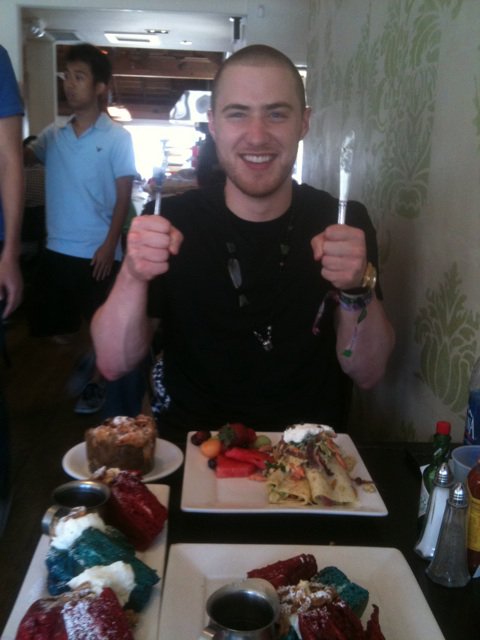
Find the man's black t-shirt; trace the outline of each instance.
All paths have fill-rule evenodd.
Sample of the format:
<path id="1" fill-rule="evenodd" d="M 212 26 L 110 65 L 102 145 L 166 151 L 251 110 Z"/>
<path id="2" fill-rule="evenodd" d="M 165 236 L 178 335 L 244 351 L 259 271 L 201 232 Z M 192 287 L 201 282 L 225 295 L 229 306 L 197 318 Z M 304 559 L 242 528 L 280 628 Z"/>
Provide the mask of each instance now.
<path id="1" fill-rule="evenodd" d="M 168 425 L 191 429 L 203 427 L 216 428 L 227 422 L 238 421 L 259 429 L 281 429 L 294 422 L 319 422 L 342 429 L 352 387 L 341 372 L 336 356 L 332 306 L 324 315 L 319 334 L 315 336 L 312 327 L 320 304 L 332 286 L 320 276 L 320 265 L 313 260 L 311 239 L 337 220 L 338 201 L 325 192 L 294 183 L 292 205 L 281 217 L 269 222 L 251 222 L 240 219 L 226 208 L 222 186 L 190 191 L 180 196 L 162 200 L 162 212 L 185 236 L 178 256 L 171 257 L 170 270 L 151 284 L 149 299 L 149 315 L 160 318 L 164 341 L 163 358 L 166 390 L 171 398 L 171 405 L 162 419 Z M 377 265 L 376 234 L 363 205 L 352 202 L 348 205 L 347 224 L 362 228 L 366 233 L 368 259 Z M 244 296 L 249 302 L 240 307 L 239 298 Z M 270 351 L 264 348 L 262 340 L 272 344 Z"/>

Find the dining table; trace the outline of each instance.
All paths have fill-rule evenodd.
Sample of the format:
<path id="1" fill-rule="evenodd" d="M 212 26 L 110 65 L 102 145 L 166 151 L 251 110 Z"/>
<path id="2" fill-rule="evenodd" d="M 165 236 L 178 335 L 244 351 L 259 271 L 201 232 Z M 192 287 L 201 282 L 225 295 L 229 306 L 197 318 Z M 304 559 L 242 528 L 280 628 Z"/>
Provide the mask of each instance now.
<path id="1" fill-rule="evenodd" d="M 399 550 L 408 564 L 443 635 L 446 640 L 478 640 L 480 636 L 480 579 L 472 580 L 463 588 L 447 588 L 432 582 L 425 573 L 428 562 L 417 555 L 414 548 L 418 535 L 417 517 L 421 475 L 420 466 L 429 462 L 431 455 L 431 443 L 360 443 L 356 442 L 356 447 L 384 502 L 388 513 L 382 516 L 295 512 L 277 513 L 257 511 L 253 513 L 182 511 L 182 490 L 184 475 L 184 464 L 169 475 L 155 481 L 169 486 L 168 523 L 166 563 L 168 567 L 168 550 L 179 543 L 243 545 L 277 545 L 314 546 L 333 545 L 353 547 L 393 548 Z M 429 640 L 428 631 L 417 638 L 405 638 L 405 640 Z M 393 571 L 389 588 L 395 594 L 395 572 Z M 179 440 L 178 445 L 184 452 L 186 443 Z M 409 616 L 416 616 L 413 608 Z"/>

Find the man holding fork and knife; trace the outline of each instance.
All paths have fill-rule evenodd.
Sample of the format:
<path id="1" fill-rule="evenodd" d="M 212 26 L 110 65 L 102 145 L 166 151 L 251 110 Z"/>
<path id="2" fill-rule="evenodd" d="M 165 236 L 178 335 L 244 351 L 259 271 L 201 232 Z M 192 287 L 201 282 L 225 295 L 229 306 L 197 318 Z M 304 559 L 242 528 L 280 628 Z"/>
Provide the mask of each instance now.
<path id="1" fill-rule="evenodd" d="M 345 224 L 338 224 L 339 201 L 328 193 L 291 180 L 299 141 L 308 133 L 310 110 L 306 105 L 302 79 L 292 62 L 278 50 L 255 44 L 236 51 L 221 67 L 214 82 L 209 127 L 226 180 L 225 184 L 195 190 L 163 201 L 160 216 L 143 216 L 134 220 L 128 237 L 126 257 L 109 297 L 93 318 L 92 331 L 100 369 L 107 378 L 115 378 L 134 368 L 148 352 L 154 332 L 160 325 L 164 344 L 159 369 L 159 410 L 157 416 L 161 436 L 175 438 L 192 428 L 217 428 L 226 422 L 239 421 L 253 427 L 276 430 L 297 422 L 317 422 L 344 429 L 352 380 L 362 389 L 372 388 L 383 376 L 394 341 L 393 330 L 385 314 L 377 279 L 378 261 L 375 231 L 363 204 L 348 203 Z"/>

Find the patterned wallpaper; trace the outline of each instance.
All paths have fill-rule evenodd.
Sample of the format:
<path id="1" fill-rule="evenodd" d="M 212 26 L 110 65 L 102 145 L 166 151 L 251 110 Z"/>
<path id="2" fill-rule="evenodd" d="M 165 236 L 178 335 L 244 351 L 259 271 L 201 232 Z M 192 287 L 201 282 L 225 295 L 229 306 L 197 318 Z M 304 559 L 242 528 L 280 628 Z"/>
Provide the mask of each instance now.
<path id="1" fill-rule="evenodd" d="M 338 150 L 345 132 L 353 128 L 357 134 L 351 196 L 366 203 L 377 230 L 385 305 L 397 332 L 397 344 L 387 376 L 375 391 L 356 395 L 350 430 L 367 439 L 428 440 L 439 418 L 452 421 L 454 440 L 462 439 L 469 376 L 473 363 L 480 355 L 480 297 L 478 293 L 480 221 L 480 50 L 479 46 L 480 2 L 471 0 L 312 0 L 310 5 L 307 92 L 313 111 L 311 130 L 305 143 L 304 180 L 338 194 Z"/>

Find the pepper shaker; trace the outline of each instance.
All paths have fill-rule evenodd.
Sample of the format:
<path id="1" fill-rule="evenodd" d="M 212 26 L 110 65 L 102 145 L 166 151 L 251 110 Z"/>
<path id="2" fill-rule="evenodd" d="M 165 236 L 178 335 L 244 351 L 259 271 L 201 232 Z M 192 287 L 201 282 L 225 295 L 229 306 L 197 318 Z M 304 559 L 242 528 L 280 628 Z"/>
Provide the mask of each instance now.
<path id="1" fill-rule="evenodd" d="M 435 550 L 451 486 L 453 485 L 453 475 L 447 462 L 443 462 L 436 471 L 433 482 L 433 487 L 427 503 L 427 509 L 420 536 L 414 548 L 416 553 L 425 559 L 432 559 L 434 555 Z"/>
<path id="2" fill-rule="evenodd" d="M 469 582 L 470 576 L 467 563 L 466 528 L 466 520 L 468 501 L 465 485 L 460 481 L 453 486 L 450 492 L 443 518 L 437 545 L 433 559 L 426 571 L 427 576 L 434 582 L 447 587 L 463 587 Z"/>

